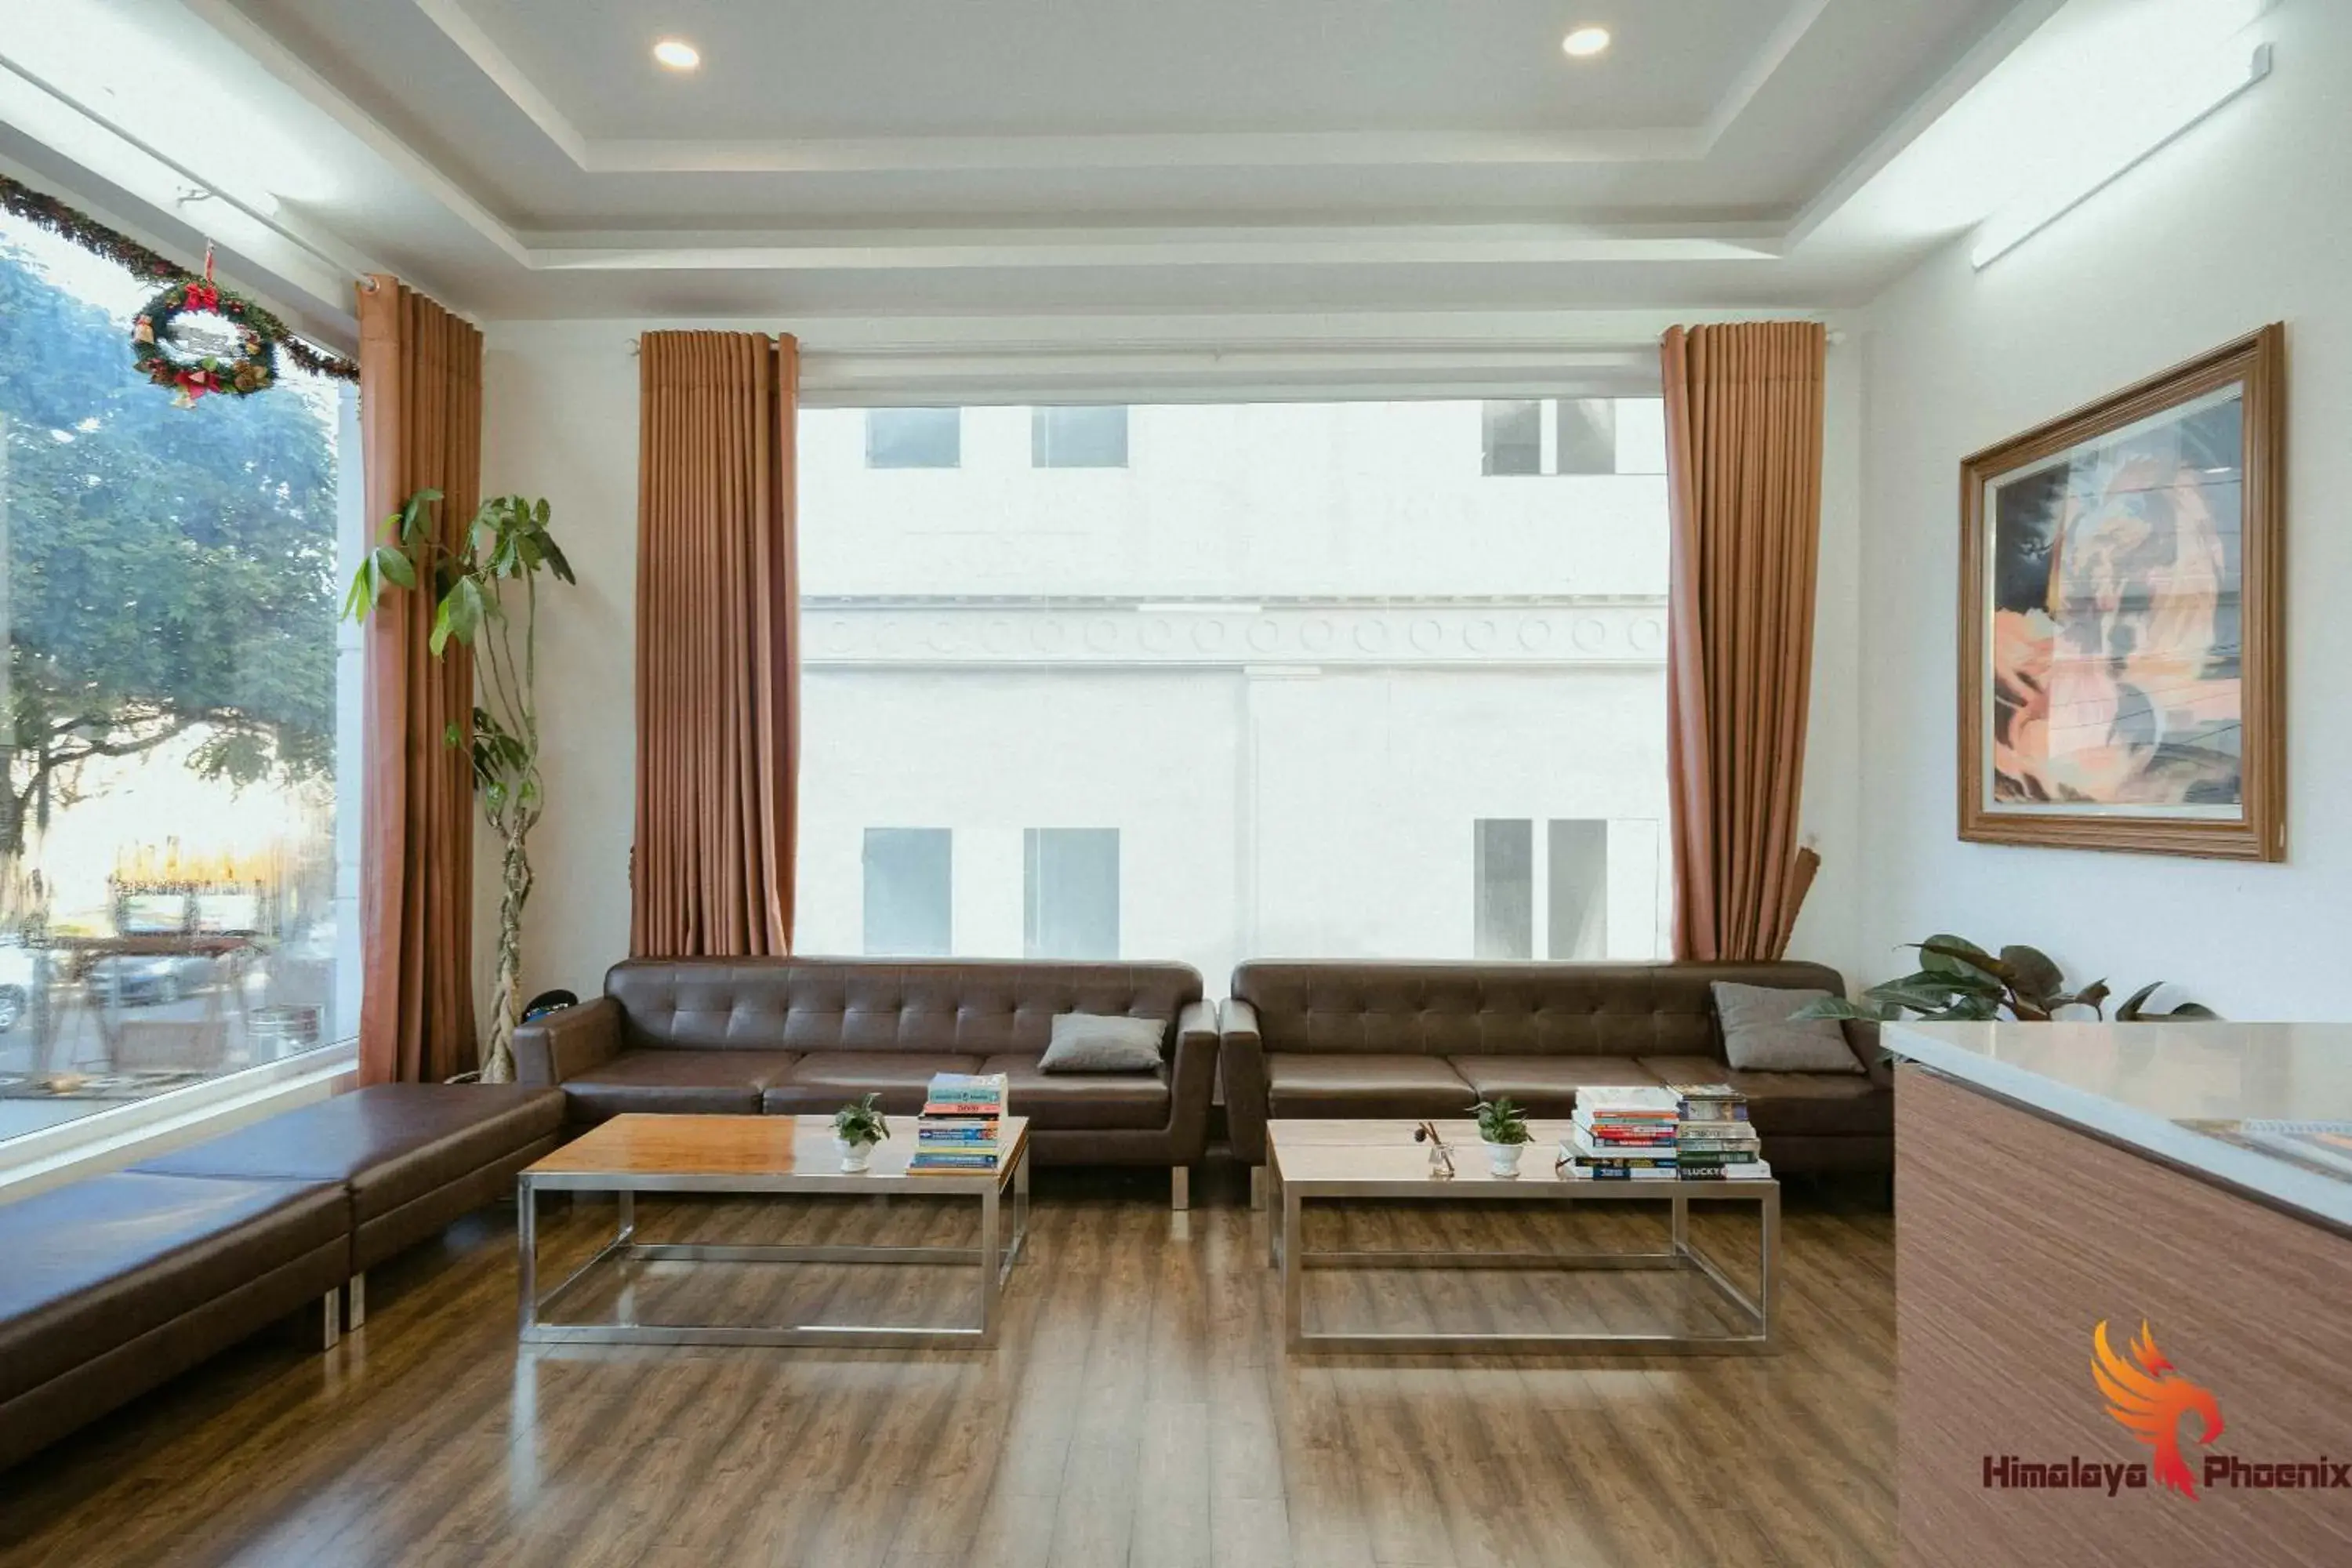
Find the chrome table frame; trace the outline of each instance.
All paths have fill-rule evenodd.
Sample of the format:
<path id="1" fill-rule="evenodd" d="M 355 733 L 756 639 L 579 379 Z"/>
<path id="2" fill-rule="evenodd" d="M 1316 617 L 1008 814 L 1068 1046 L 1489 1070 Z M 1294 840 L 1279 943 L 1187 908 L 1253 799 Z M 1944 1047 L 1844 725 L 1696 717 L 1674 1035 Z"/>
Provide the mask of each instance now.
<path id="1" fill-rule="evenodd" d="M 994 1344 L 999 1327 L 1001 1290 L 1025 1242 L 1030 1192 L 1030 1147 L 1024 1136 L 1013 1159 L 997 1172 L 965 1175 L 874 1176 L 831 1172 L 769 1175 L 523 1172 L 518 1175 L 519 1340 L 530 1344 L 591 1343 L 863 1348 L 985 1348 Z M 627 1322 L 554 1324 L 541 1317 L 603 1264 L 635 1261 L 978 1265 L 982 1291 L 981 1322 L 976 1326 L 944 1325 L 805 1324 L 780 1326 L 652 1325 Z M 982 1214 L 978 1246 L 754 1245 L 635 1241 L 635 1199 L 640 1193 L 685 1193 L 731 1195 L 767 1194 L 872 1199 L 907 1196 L 977 1197 Z M 615 1235 L 544 1297 L 537 1289 L 537 1199 L 541 1190 L 613 1193 L 619 1207 Z M 1003 1210 L 1010 1206 L 1011 1235 L 1003 1233 Z"/>
<path id="2" fill-rule="evenodd" d="M 1409 1354 L 1753 1353 L 1775 1349 L 1774 1287 L 1779 1248 L 1780 1186 L 1777 1180 L 1615 1182 L 1528 1173 L 1516 1180 L 1366 1179 L 1285 1180 L 1276 1148 L 1266 1166 L 1276 1192 L 1268 1226 L 1269 1264 L 1279 1269 L 1286 1345 L 1293 1352 Z M 1696 1271 L 1755 1325 L 1748 1333 L 1722 1335 L 1663 1333 L 1310 1332 L 1305 1329 L 1305 1272 L 1311 1268 L 1335 1268 Z M 1308 1250 L 1301 1243 L 1302 1207 L 1312 1199 L 1576 1203 L 1583 1201 L 1663 1203 L 1670 1207 L 1670 1247 L 1661 1251 L 1546 1253 L 1495 1251 Z M 1759 1211 L 1758 1287 L 1753 1296 L 1733 1282 L 1716 1260 L 1692 1244 L 1688 1229 L 1689 1205 L 1694 1203 L 1755 1203 Z"/>

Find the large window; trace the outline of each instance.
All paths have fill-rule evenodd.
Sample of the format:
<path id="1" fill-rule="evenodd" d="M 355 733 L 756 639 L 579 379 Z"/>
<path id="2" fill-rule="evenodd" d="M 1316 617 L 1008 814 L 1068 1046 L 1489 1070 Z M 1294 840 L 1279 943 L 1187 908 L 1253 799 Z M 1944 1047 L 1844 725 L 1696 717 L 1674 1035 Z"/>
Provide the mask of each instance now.
<path id="1" fill-rule="evenodd" d="M 341 465 L 352 425 L 346 389 L 288 368 L 284 385 L 246 399 L 209 397 L 184 410 L 131 371 L 130 318 L 154 286 L 30 226 L 0 216 L 0 627 L 6 643 L 0 714 L 0 1141 L 348 1038 L 356 1029 L 356 810 L 339 810 L 338 781 L 356 777 L 357 638 L 337 621 L 340 548 L 360 520 L 341 506 Z"/>
<path id="2" fill-rule="evenodd" d="M 1219 994 L 1235 961 L 1250 956 L 1642 959 L 1656 956 L 1668 926 L 1664 654 L 1667 535 L 1663 477 L 1636 470 L 1663 429 L 1656 400 L 1531 399 L 1538 470 L 1591 461 L 1605 428 L 1617 469 L 1554 483 L 1500 484 L 1481 472 L 1490 407 L 1476 401 L 1131 405 L 1119 417 L 1137 465 L 1083 483 L 1046 467 L 1065 410 L 967 405 L 959 419 L 959 471 L 915 487 L 868 468 L 864 411 L 804 409 L 800 436 L 804 737 L 795 913 L 803 949 L 1189 961 Z"/>

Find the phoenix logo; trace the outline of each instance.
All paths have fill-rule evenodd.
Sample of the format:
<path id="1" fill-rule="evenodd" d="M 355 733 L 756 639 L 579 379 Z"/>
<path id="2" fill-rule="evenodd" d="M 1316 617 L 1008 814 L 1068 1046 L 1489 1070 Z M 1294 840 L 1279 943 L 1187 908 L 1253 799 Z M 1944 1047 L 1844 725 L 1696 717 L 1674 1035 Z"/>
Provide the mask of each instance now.
<path id="1" fill-rule="evenodd" d="M 2184 1416 L 2196 1415 L 2204 1428 L 2195 1441 L 2210 1446 L 2222 1434 L 2224 1424 L 2212 1393 L 2182 1375 L 2159 1351 L 2145 1321 L 2128 1347 L 2129 1359 L 2110 1345 L 2106 1321 L 2100 1321 L 2094 1331 L 2093 1374 L 2114 1418 L 2154 1453 L 2150 1471 L 2156 1480 L 2193 1500 L 2198 1496 L 2196 1478 L 2180 1452 L 2180 1424 Z"/>

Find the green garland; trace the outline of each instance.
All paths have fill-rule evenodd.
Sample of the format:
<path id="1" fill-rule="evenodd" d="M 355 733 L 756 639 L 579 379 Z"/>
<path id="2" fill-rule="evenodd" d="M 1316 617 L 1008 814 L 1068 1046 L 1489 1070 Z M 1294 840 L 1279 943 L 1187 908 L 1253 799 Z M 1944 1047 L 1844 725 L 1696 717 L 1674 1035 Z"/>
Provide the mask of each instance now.
<path id="1" fill-rule="evenodd" d="M 143 311 L 160 338 L 163 323 L 155 320 L 156 310 L 166 296 L 191 284 L 205 284 L 198 275 L 58 200 L 0 174 L 0 209 L 115 263 L 134 274 L 167 287 Z M 223 293 L 223 308 L 233 299 L 241 310 L 231 318 L 304 371 L 338 380 L 355 382 L 360 378 L 358 363 L 320 349 L 296 337 L 280 319 L 258 305 Z M 138 367 L 161 384 L 171 384 L 150 370 L 150 351 L 169 363 L 159 346 L 138 342 Z M 228 369 L 232 383 L 210 389 L 236 393 L 234 366 Z M 270 358 L 268 384 L 276 382 L 275 357 Z M 259 390 L 259 384 L 241 390 Z"/>

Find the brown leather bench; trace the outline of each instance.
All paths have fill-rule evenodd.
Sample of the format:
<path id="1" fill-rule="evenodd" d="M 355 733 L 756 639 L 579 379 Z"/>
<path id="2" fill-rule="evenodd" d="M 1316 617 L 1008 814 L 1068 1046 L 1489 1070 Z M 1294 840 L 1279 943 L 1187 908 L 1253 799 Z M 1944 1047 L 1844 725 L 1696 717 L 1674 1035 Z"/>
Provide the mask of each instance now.
<path id="1" fill-rule="evenodd" d="M 1197 972 L 1181 963 L 776 959 L 628 960 L 611 968 L 602 997 L 521 1026 L 514 1040 L 520 1079 L 562 1087 L 574 1121 L 596 1121 L 620 1112 L 826 1114 L 870 1091 L 890 1114 L 913 1115 L 935 1072 L 1005 1073 L 1013 1111 L 1029 1119 L 1033 1158 L 1040 1163 L 1168 1165 L 1177 1206 L 1185 1205 L 1189 1169 L 1205 1152 L 1218 1033 Z M 1038 1068 L 1055 1015 L 1075 1012 L 1147 1017 L 1163 1025 L 1162 1062 L 1151 1072 L 1045 1075 Z"/>
<path id="2" fill-rule="evenodd" d="M 349 1199 L 341 1184 L 116 1173 L 86 1179 L 0 1206 L 0 1469 L 308 1303 L 319 1303 L 330 1343 L 350 1255 Z"/>
<path id="3" fill-rule="evenodd" d="M 281 1113 L 114 1174 L 82 1180 L 0 1207 L 0 1468 L 311 1301 L 319 1303 L 325 1345 L 365 1321 L 364 1271 L 468 1212 L 512 1191 L 515 1173 L 562 1140 L 564 1097 L 550 1088 L 384 1084 Z"/>
<path id="4" fill-rule="evenodd" d="M 1836 971 L 1808 963 L 1628 964 L 1518 963 L 1248 962 L 1236 968 L 1221 1017 L 1223 1079 L 1234 1153 L 1253 1167 L 1254 1192 L 1265 1157 L 1268 1118 L 1462 1118 L 1476 1100 L 1506 1094 L 1538 1117 L 1566 1117 L 1580 1086 L 1725 1081 L 1748 1096 L 1750 1115 L 1776 1173 L 1893 1170 L 1892 1078 L 1875 1050 L 1874 1026 L 1847 1024 L 1847 1041 L 1864 1070 L 1857 1073 L 1741 1072 L 1727 1067 L 1710 988 L 1715 981 L 1844 993 Z"/>
<path id="5" fill-rule="evenodd" d="M 252 1178 L 341 1184 L 350 1194 L 347 1329 L 365 1322 L 365 1271 L 472 1211 L 513 1192 L 515 1173 L 562 1142 L 564 1098 L 552 1089 L 519 1085 L 388 1084 L 372 1086 L 259 1121 L 223 1136 L 142 1162 L 131 1169 L 141 1173 L 208 1178 Z"/>

